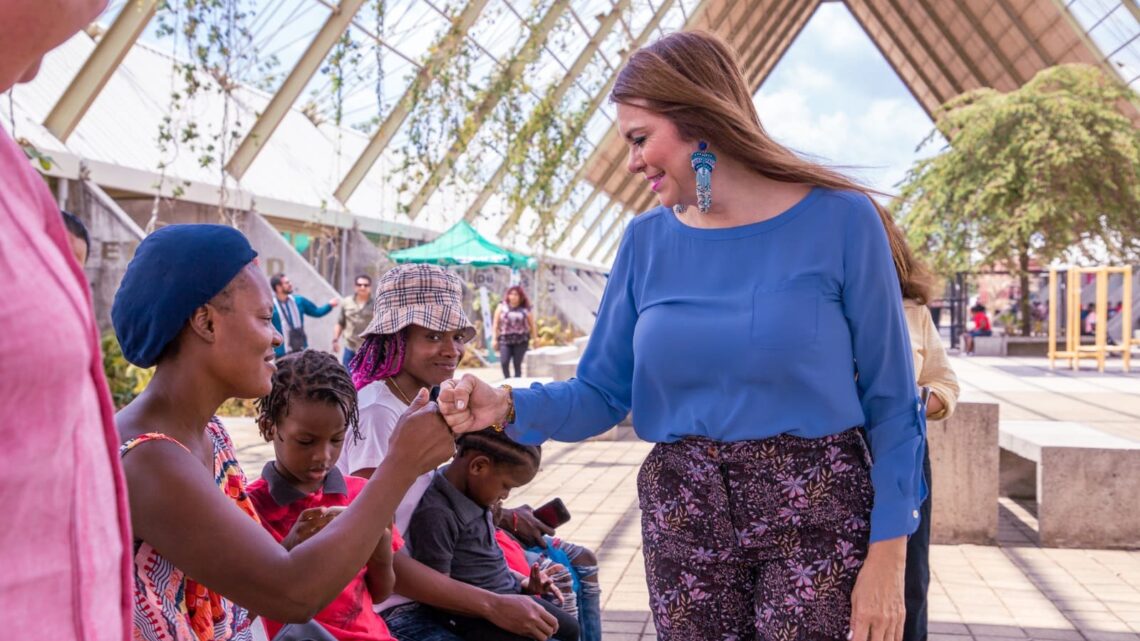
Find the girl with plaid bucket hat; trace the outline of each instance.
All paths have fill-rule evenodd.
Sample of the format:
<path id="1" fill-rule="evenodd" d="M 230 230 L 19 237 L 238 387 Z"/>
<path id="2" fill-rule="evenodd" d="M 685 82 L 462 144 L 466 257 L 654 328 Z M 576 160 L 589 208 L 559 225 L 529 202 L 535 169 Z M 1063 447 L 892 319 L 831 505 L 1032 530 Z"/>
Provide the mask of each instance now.
<path id="1" fill-rule="evenodd" d="M 362 335 L 363 342 L 350 367 L 358 391 L 361 440 L 347 439 L 337 464 L 342 473 L 369 478 L 389 453 L 389 437 L 397 421 L 419 389 L 432 387 L 452 378 L 469 342 L 476 333 L 462 307 L 463 284 L 457 276 L 435 265 L 405 264 L 388 271 L 378 282 L 373 320 Z M 393 557 L 397 594 L 376 606 L 394 636 L 403 641 L 461 641 L 465 632 L 440 611 L 488 621 L 500 629 L 492 638 L 502 641 L 551 638 L 557 629 L 557 619 L 529 596 L 516 594 L 497 594 L 450 578 L 416 561 L 405 551 Z M 433 476 L 425 473 L 411 486 L 396 512 L 395 527 L 406 535 L 410 519 Z M 416 541 L 406 536 L 407 549 L 414 549 Z"/>

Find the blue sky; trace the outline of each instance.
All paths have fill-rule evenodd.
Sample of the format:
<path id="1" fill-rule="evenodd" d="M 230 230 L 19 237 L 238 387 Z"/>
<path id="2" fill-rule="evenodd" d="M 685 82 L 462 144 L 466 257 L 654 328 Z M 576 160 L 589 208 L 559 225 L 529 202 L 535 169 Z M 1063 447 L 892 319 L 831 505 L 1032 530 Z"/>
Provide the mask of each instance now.
<path id="1" fill-rule="evenodd" d="M 823 3 L 788 50 L 760 90 L 755 101 L 763 123 L 770 135 L 796 151 L 833 166 L 840 166 L 846 174 L 882 191 L 893 193 L 908 169 L 919 156 L 915 149 L 933 128 L 933 124 L 867 35 L 842 3 Z M 924 147 L 922 156 L 938 152 L 939 143 Z"/>

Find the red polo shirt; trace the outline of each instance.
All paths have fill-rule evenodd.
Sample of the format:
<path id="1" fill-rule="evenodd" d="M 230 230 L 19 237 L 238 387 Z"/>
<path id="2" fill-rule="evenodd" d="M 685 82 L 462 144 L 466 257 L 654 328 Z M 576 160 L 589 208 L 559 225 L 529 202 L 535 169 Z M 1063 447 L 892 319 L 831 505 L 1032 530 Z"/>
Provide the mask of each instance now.
<path id="1" fill-rule="evenodd" d="M 501 529 L 496 528 L 495 533 L 495 539 L 503 553 L 508 566 L 510 569 L 525 575 L 529 575 L 530 571 L 530 566 L 523 548 L 512 536 Z"/>
<path id="2" fill-rule="evenodd" d="M 347 506 L 363 489 L 368 480 L 359 477 L 345 476 L 334 467 L 326 477 L 322 487 L 312 494 L 305 494 L 286 481 L 277 471 L 272 461 L 264 467 L 261 478 L 249 485 L 247 491 L 261 518 L 262 524 L 279 542 L 285 538 L 302 512 L 307 509 L 320 507 Z M 315 619 L 340 641 L 395 641 L 380 615 L 374 612 L 372 598 L 365 579 L 367 568 L 363 568 L 348 585 Z M 284 624 L 265 618 L 268 638 L 273 638 Z M 393 551 L 399 550 L 405 543 L 393 524 Z"/>

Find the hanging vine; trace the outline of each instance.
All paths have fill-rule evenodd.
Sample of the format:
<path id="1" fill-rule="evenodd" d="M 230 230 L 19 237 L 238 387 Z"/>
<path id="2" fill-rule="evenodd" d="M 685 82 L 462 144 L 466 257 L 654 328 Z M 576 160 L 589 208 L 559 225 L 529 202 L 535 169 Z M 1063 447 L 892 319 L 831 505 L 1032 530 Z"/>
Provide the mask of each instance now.
<path id="1" fill-rule="evenodd" d="M 325 64 L 321 69 L 321 73 L 329 77 L 332 103 L 332 121 L 338 129 L 342 126 L 344 115 L 344 104 L 346 86 L 352 81 L 365 80 L 360 70 L 362 65 L 364 52 L 361 45 L 353 36 L 352 30 L 348 29 L 337 41 L 329 55 Z"/>
<path id="2" fill-rule="evenodd" d="M 556 213 L 552 207 L 580 160 L 583 149 L 582 131 L 591 114 L 586 103 L 577 104 L 570 96 L 574 92 L 567 92 L 559 99 L 556 82 L 551 84 L 532 109 L 525 123 L 519 128 L 515 143 L 509 146 L 505 161 L 509 167 L 502 188 L 503 200 L 512 210 L 518 207 L 529 207 L 538 214 L 540 234 L 552 224 Z M 547 44 L 564 55 L 570 50 L 566 40 L 574 27 L 564 20 L 551 34 Z"/>
<path id="3" fill-rule="evenodd" d="M 253 0 L 165 0 L 159 4 L 156 17 L 158 37 L 172 40 L 172 81 L 169 110 L 160 123 L 157 139 L 160 156 L 158 167 L 160 178 L 148 231 L 156 224 L 167 172 L 183 153 L 191 154 L 200 168 L 214 168 L 218 173 L 219 194 L 218 213 L 223 223 L 234 224 L 234 212 L 226 207 L 231 180 L 224 168 L 225 161 L 239 142 L 242 124 L 234 103 L 233 93 L 239 86 L 238 69 L 253 68 L 266 73 L 276 64 L 274 59 L 259 62 L 249 25 L 254 16 Z M 201 107 L 200 100 L 213 92 L 222 96 L 220 121 L 200 125 L 194 107 Z M 184 179 L 171 190 L 170 198 L 181 197 L 188 182 Z"/>
<path id="4" fill-rule="evenodd" d="M 403 165 L 398 170 L 402 179 L 396 190 L 402 193 L 422 183 L 441 161 L 452 141 L 460 133 L 465 117 L 478 101 L 480 94 L 477 85 L 472 82 L 472 68 L 479 55 L 478 47 L 466 39 L 451 59 L 437 70 L 432 81 L 413 93 L 411 102 L 415 105 L 405 126 L 406 135 L 402 150 Z M 434 53 L 434 45 L 428 56 Z"/>
<path id="5" fill-rule="evenodd" d="M 555 102 L 548 95 L 535 109 L 520 135 L 520 140 L 530 141 L 513 149 L 508 161 L 514 169 L 507 174 L 511 177 L 504 185 L 505 200 L 512 207 L 530 207 L 538 216 L 538 227 L 540 234 L 554 224 L 556 213 L 553 206 L 580 162 L 584 146 L 582 132 L 591 114 L 585 103 L 576 105 L 565 99 Z"/>

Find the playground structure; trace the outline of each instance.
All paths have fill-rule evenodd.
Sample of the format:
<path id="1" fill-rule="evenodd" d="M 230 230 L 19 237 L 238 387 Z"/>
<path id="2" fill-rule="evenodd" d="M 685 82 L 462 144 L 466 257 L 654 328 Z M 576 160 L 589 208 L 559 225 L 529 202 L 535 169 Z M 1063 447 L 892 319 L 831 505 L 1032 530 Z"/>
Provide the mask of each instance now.
<path id="1" fill-rule="evenodd" d="M 1048 354 L 1050 367 L 1055 369 L 1057 359 L 1068 359 L 1071 369 L 1078 370 L 1082 359 L 1096 359 L 1098 371 L 1105 372 L 1105 362 L 1109 353 L 1121 353 L 1123 371 L 1129 372 L 1133 335 L 1132 294 L 1133 271 L 1131 266 L 1115 267 L 1086 267 L 1050 268 L 1048 279 Z M 1081 341 L 1081 316 L 1082 302 L 1080 277 L 1087 274 L 1095 275 L 1095 326 L 1094 343 L 1084 346 Z M 1108 339 L 1108 294 L 1110 274 L 1123 274 L 1123 284 L 1121 291 L 1122 308 L 1117 315 L 1122 323 L 1119 342 L 1110 345 Z M 1063 312 L 1064 350 L 1057 349 L 1058 333 L 1058 320 Z M 1058 276 L 1061 271 L 1065 273 L 1064 297 L 1057 296 Z"/>

